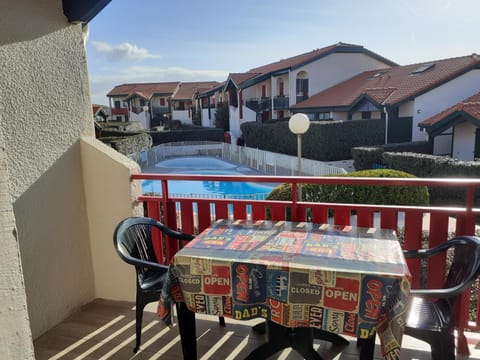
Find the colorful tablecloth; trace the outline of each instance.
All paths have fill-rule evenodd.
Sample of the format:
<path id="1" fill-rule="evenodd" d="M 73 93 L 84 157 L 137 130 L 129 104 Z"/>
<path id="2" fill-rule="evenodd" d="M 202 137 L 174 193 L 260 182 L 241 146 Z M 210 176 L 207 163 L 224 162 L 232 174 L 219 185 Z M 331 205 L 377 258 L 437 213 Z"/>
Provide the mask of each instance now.
<path id="1" fill-rule="evenodd" d="M 405 314 L 410 288 L 410 274 L 394 231 L 371 228 L 363 228 L 302 223 L 261 221 L 253 222 L 243 220 L 231 222 L 220 220 L 204 231 L 175 255 L 168 288 L 163 297 L 163 305 L 173 295 L 175 301 L 184 301 L 191 311 L 243 320 L 262 317 L 287 327 L 311 327 L 367 339 L 376 331 L 381 339 L 384 358 L 394 359 L 399 357 Z"/>

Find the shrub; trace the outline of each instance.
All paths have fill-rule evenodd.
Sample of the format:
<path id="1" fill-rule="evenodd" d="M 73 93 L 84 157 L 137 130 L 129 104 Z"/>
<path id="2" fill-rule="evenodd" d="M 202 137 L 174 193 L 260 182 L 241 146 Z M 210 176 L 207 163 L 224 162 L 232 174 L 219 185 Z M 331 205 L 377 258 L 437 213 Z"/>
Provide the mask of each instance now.
<path id="1" fill-rule="evenodd" d="M 302 200 L 306 201 L 315 202 L 343 203 L 364 204 L 389 205 L 411 205 L 424 206 L 429 204 L 429 195 L 427 187 L 407 186 L 341 185 L 306 184 L 302 186 Z M 349 173 L 341 176 L 350 177 L 377 177 L 414 178 L 415 176 L 401 171 L 384 169 L 377 170 L 366 170 Z M 287 201 L 291 199 L 291 184 L 282 184 L 278 186 L 268 195 L 267 200 L 283 200 Z"/>

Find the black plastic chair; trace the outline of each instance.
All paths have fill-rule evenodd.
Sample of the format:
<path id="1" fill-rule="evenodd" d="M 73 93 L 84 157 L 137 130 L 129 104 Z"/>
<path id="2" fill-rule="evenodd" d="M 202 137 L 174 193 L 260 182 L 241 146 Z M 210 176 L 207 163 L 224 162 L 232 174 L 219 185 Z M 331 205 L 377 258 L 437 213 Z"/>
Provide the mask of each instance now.
<path id="1" fill-rule="evenodd" d="M 459 236 L 430 249 L 412 250 L 405 250 L 404 254 L 406 258 L 427 258 L 453 248 L 455 252 L 443 289 L 429 289 L 411 290 L 411 297 L 408 310 L 406 324 L 404 333 L 429 343 L 431 347 L 432 360 L 446 360 L 455 359 L 455 340 L 454 336 L 455 320 L 455 304 L 461 294 L 471 286 L 480 274 L 480 238 L 473 236 Z"/>
<path id="2" fill-rule="evenodd" d="M 136 267 L 136 344 L 134 350 L 134 354 L 140 349 L 143 313 L 144 307 L 149 303 L 158 301 L 168 270 L 168 265 L 159 263 L 155 254 L 152 242 L 152 229 L 155 228 L 162 232 L 162 237 L 167 236 L 182 241 L 187 241 L 192 240 L 194 236 L 172 230 L 156 220 L 144 217 L 130 217 L 120 222 L 115 229 L 113 237 L 114 246 L 122 260 Z M 224 319 L 220 317 L 220 324 L 224 326 Z"/>

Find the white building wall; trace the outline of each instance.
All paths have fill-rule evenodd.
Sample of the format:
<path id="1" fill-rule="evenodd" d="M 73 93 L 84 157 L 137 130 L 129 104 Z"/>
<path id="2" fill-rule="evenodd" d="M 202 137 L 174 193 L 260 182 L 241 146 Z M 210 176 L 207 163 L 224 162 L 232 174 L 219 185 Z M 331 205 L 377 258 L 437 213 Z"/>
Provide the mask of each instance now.
<path id="1" fill-rule="evenodd" d="M 290 106 L 296 103 L 296 82 L 297 74 L 302 71 L 307 72 L 309 81 L 309 97 L 332 86 L 340 82 L 348 79 L 362 72 L 374 69 L 385 68 L 389 66 L 373 58 L 363 54 L 341 53 L 334 53 L 302 67 L 290 72 L 288 84 L 288 94 L 290 97 Z"/>
<path id="2" fill-rule="evenodd" d="M 143 129 L 149 129 L 150 127 L 150 120 L 149 116 L 150 116 L 148 111 L 142 111 L 141 113 L 137 114 L 131 111 L 129 113 L 129 122 L 136 122 L 140 123 Z"/>
<path id="3" fill-rule="evenodd" d="M 258 98 L 260 97 L 259 93 L 257 89 L 258 89 L 256 85 L 243 89 L 242 90 L 242 97 L 244 101 L 254 98 Z"/>
<path id="4" fill-rule="evenodd" d="M 416 98 L 415 100 L 412 129 L 412 141 L 418 141 L 425 140 L 425 135 L 418 126 L 420 122 L 440 112 L 474 94 L 480 91 L 480 70 L 473 70 L 448 82 Z"/>
<path id="5" fill-rule="evenodd" d="M 63 12 L 61 2 L 54 0 L 20 0 L 3 7 L 0 17 L 12 21 L 0 21 L 0 62 L 1 66 L 0 87 L 1 129 L 4 135 L 7 164 L 11 177 L 8 185 L 16 223 L 16 239 L 20 248 L 24 281 L 7 290 L 20 293 L 25 288 L 28 310 L 28 318 L 25 312 L 25 303 L 13 296 L 2 303 L 1 321 L 2 359 L 27 359 L 31 357 L 31 347 L 28 342 L 18 347 L 19 342 L 31 335 L 23 327 L 29 317 L 31 332 L 35 338 L 95 297 L 84 189 L 83 185 L 81 159 L 78 141 L 80 135 L 94 136 L 87 66 L 81 26 L 69 24 Z M 10 277 L 9 273 L 0 273 L 0 282 L 5 285 L 4 277 Z M 2 322 L 15 313 L 16 321 Z M 21 272 L 20 267 L 9 269 L 14 273 Z M 19 256 L 14 251 L 7 256 Z"/>
<path id="6" fill-rule="evenodd" d="M 452 144 L 453 134 L 452 136 L 453 131 L 452 128 L 450 128 L 442 134 L 438 136 L 435 137 L 433 141 L 433 155 L 446 155 L 450 156 L 452 152 Z"/>
<path id="7" fill-rule="evenodd" d="M 331 112 L 332 120 L 347 120 L 348 114 L 345 112 Z"/>
<path id="8" fill-rule="evenodd" d="M 209 113 L 208 109 L 201 108 L 201 123 L 203 127 L 215 127 L 215 115 L 216 109 L 212 108 L 210 110 L 211 117 L 209 117 Z"/>
<path id="9" fill-rule="evenodd" d="M 236 107 L 229 105 L 229 126 L 232 137 L 238 138 L 241 134 L 240 125 L 241 124 L 239 116 L 239 107 Z M 242 121 L 242 123 L 246 121 L 245 118 Z M 246 107 L 243 108 L 246 109 Z"/>
<path id="10" fill-rule="evenodd" d="M 469 122 L 465 122 L 455 126 L 454 132 L 453 141 L 452 157 L 460 160 L 469 161 L 474 161 L 474 152 L 476 128 L 474 125 Z"/>
<path id="11" fill-rule="evenodd" d="M 414 105 L 415 105 L 414 101 L 408 101 L 400 106 L 399 109 L 399 117 L 412 117 L 414 114 Z"/>
<path id="12" fill-rule="evenodd" d="M 182 123 L 187 124 L 192 124 L 192 120 L 189 116 L 189 111 L 187 110 L 172 110 L 172 119 L 175 120 L 180 120 Z"/>

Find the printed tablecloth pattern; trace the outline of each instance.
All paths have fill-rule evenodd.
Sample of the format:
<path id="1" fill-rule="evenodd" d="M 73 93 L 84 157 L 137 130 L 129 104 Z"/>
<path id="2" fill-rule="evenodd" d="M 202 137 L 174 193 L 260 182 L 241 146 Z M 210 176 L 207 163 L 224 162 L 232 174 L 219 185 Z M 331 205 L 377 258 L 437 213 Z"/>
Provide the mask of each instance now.
<path id="1" fill-rule="evenodd" d="M 411 278 L 394 231 L 371 228 L 359 228 L 348 226 L 317 225 L 312 223 L 228 221 L 222 220 L 203 232 L 175 255 L 168 288 L 162 297 L 163 306 L 159 307 L 160 316 L 166 316 L 170 295 L 176 301 L 184 301 L 191 311 L 242 320 L 262 317 L 287 327 L 310 327 L 367 339 L 376 331 L 381 339 L 384 359 L 396 359 L 399 355 Z"/>

